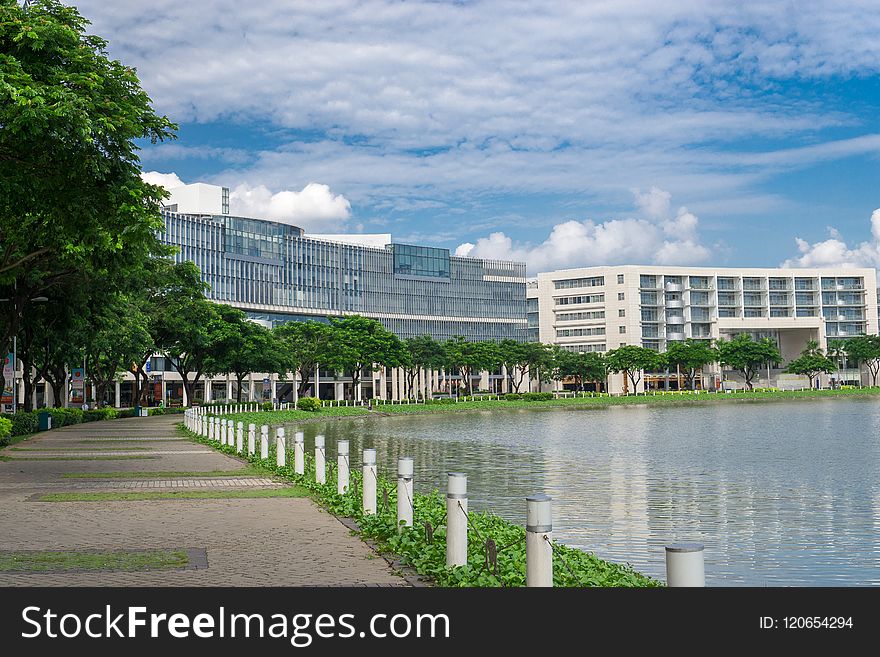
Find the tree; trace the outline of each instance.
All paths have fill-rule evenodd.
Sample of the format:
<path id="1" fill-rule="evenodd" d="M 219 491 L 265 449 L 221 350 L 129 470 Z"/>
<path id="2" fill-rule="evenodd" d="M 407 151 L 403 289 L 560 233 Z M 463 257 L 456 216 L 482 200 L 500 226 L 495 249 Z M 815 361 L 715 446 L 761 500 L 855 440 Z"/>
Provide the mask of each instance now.
<path id="1" fill-rule="evenodd" d="M 331 324 L 338 333 L 339 341 L 339 359 L 344 369 L 352 371 L 352 389 L 357 389 L 363 373 L 372 373 L 374 364 L 397 366 L 403 357 L 404 348 L 400 339 L 376 320 L 356 315 L 338 319 L 331 319 Z"/>
<path id="2" fill-rule="evenodd" d="M 608 352 L 605 357 L 605 362 L 609 371 L 624 374 L 624 387 L 626 392 L 627 377 L 632 385 L 633 394 L 637 393 L 637 385 L 641 381 L 643 372 L 655 370 L 662 366 L 664 360 L 662 355 L 651 349 L 633 345 L 625 345 Z"/>
<path id="3" fill-rule="evenodd" d="M 718 341 L 717 346 L 719 360 L 722 364 L 738 371 L 743 374 L 745 383 L 749 390 L 753 389 L 752 381 L 758 369 L 768 364 L 778 365 L 782 360 L 781 354 L 775 343 L 767 337 L 755 342 L 749 334 L 742 333 L 727 341 L 722 339 Z"/>
<path id="4" fill-rule="evenodd" d="M 408 338 L 403 341 L 403 352 L 399 362 L 403 370 L 405 393 L 406 398 L 414 398 L 415 381 L 420 371 L 424 368 L 430 369 L 442 366 L 445 355 L 443 345 L 430 336 L 424 335 L 412 338 Z"/>
<path id="5" fill-rule="evenodd" d="M 560 348 L 554 351 L 554 375 L 558 378 L 570 377 L 574 379 L 577 391 L 582 391 L 586 381 L 599 382 L 604 382 L 607 374 L 605 358 L 600 353 L 592 352 L 573 352 Z"/>
<path id="6" fill-rule="evenodd" d="M 539 368 L 549 366 L 550 354 L 546 345 L 539 343 L 523 343 L 507 339 L 501 341 L 497 346 L 499 360 L 507 369 L 507 374 L 513 392 L 519 393 L 522 384 L 530 372 L 532 376 L 538 376 Z"/>
<path id="7" fill-rule="evenodd" d="M 10 298 L 12 307 L 0 329 L 0 352 L 6 353 L 13 335 L 18 333 L 21 318 L 33 309 L 30 300 L 66 279 L 78 278 L 86 271 L 118 272 L 146 257 L 158 244 L 155 232 L 162 226 L 158 205 L 165 191 L 142 181 L 135 139 L 144 138 L 155 141 L 173 138 L 176 127 L 165 117 L 156 115 L 133 70 L 107 57 L 105 40 L 84 33 L 88 23 L 76 10 L 55 0 L 34 0 L 23 5 L 13 0 L 0 0 L 0 298 Z"/>
<path id="8" fill-rule="evenodd" d="M 706 341 L 689 338 L 682 342 L 673 342 L 668 344 L 664 357 L 668 366 L 677 367 L 685 372 L 688 388 L 692 390 L 695 388 L 695 379 L 697 375 L 705 366 L 718 360 L 717 351 Z"/>
<path id="9" fill-rule="evenodd" d="M 828 340 L 827 345 L 827 355 L 835 364 L 838 385 L 839 384 L 841 377 L 840 371 L 842 367 L 842 363 L 846 358 L 845 342 L 842 340 Z"/>
<path id="10" fill-rule="evenodd" d="M 817 341 L 811 341 L 807 343 L 806 347 L 801 353 L 799 357 L 791 361 L 787 366 L 786 371 L 793 374 L 806 375 L 809 380 L 809 386 L 812 390 L 814 378 L 821 373 L 832 373 L 835 368 L 834 362 L 824 354 Z"/>
<path id="11" fill-rule="evenodd" d="M 872 386 L 876 386 L 877 382 L 878 370 L 880 370 L 880 338 L 876 335 L 866 335 L 862 336 L 855 336 L 846 340 L 843 347 L 848 358 L 866 366 L 872 378 Z"/>
<path id="12" fill-rule="evenodd" d="M 157 348 L 165 353 L 174 369 L 180 374 L 188 400 L 194 400 L 194 389 L 203 375 L 211 375 L 215 373 L 216 360 L 214 351 L 217 341 L 223 339 L 222 320 L 216 304 L 204 298 L 203 292 L 191 291 L 191 295 L 184 295 L 168 298 L 165 312 L 157 318 L 154 327 Z"/>
<path id="13" fill-rule="evenodd" d="M 338 370 L 343 366 L 339 357 L 340 348 L 339 331 L 333 326 L 327 323 L 315 321 L 298 322 L 293 320 L 275 327 L 274 332 L 279 341 L 283 370 L 299 373 L 298 397 L 304 397 L 316 368 L 319 365 L 332 370 Z M 318 397 L 318 387 L 316 381 L 314 397 Z"/>
<path id="14" fill-rule="evenodd" d="M 211 351 L 210 369 L 216 372 L 229 372 L 234 374 L 237 383 L 236 392 L 236 401 L 241 403 L 243 379 L 253 372 L 274 372 L 280 369 L 281 357 L 279 345 L 275 335 L 268 329 L 258 323 L 248 320 L 242 311 L 226 306 L 218 306 L 219 321 L 215 324 L 214 345 Z"/>
<path id="15" fill-rule="evenodd" d="M 459 371 L 468 388 L 469 394 L 473 395 L 473 373 L 488 369 L 498 362 L 498 354 L 495 343 L 485 342 L 471 342 L 462 336 L 456 336 L 444 342 L 445 363 L 451 368 Z"/>

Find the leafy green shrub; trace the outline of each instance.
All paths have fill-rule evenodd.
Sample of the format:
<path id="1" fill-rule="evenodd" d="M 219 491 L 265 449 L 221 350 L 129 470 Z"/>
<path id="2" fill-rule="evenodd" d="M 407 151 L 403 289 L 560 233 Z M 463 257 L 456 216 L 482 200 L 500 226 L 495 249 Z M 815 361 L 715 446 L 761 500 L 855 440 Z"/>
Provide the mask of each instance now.
<path id="1" fill-rule="evenodd" d="M 112 408 L 103 408 L 99 409 L 95 409 L 83 412 L 83 421 L 85 422 L 115 419 L 118 415 L 117 411 Z"/>
<path id="2" fill-rule="evenodd" d="M 132 408 L 128 409 L 122 409 L 116 411 L 116 418 L 126 418 L 135 417 L 135 410 Z"/>
<path id="3" fill-rule="evenodd" d="M 12 425 L 11 436 L 17 436 L 33 434 L 38 431 L 39 422 L 37 413 L 32 411 L 18 411 L 13 414 L 7 414 L 2 416 L 10 421 Z"/>
<path id="4" fill-rule="evenodd" d="M 425 401 L 425 405 L 440 405 L 455 404 L 457 401 L 453 398 L 439 398 L 435 399 L 429 399 Z"/>
<path id="5" fill-rule="evenodd" d="M 523 399 L 523 395 L 519 393 L 508 393 L 504 395 L 504 400 L 509 401 L 516 401 L 521 400 Z"/>
<path id="6" fill-rule="evenodd" d="M 157 407 L 153 408 L 148 408 L 148 416 L 157 416 L 166 414 L 166 409 L 162 407 Z"/>
<path id="7" fill-rule="evenodd" d="M 43 410 L 49 412 L 52 417 L 52 428 L 58 428 L 83 422 L 85 413 L 81 409 L 75 408 L 48 408 Z"/>
<path id="8" fill-rule="evenodd" d="M 7 445 L 12 434 L 12 430 L 13 426 L 12 421 L 6 418 L 0 417 L 0 446 L 3 446 Z"/>
<path id="9" fill-rule="evenodd" d="M 553 393 L 547 392 L 530 392 L 521 394 L 524 401 L 548 401 L 554 399 Z"/>
<path id="10" fill-rule="evenodd" d="M 298 400 L 297 409 L 305 411 L 314 412 L 319 411 L 322 405 L 320 400 L 316 398 L 312 397 L 303 397 Z"/>
<path id="11" fill-rule="evenodd" d="M 271 402 L 263 402 L 261 405 L 261 410 L 266 411 L 270 411 L 274 410 L 273 407 L 273 403 Z"/>

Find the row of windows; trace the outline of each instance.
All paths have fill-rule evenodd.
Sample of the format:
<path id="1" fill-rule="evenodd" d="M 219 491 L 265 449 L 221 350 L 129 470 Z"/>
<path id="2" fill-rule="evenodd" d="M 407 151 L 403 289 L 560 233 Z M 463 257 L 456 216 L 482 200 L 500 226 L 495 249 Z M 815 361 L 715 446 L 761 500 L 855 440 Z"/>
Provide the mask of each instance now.
<path id="1" fill-rule="evenodd" d="M 582 337 L 596 335 L 605 335 L 605 327 L 594 327 L 590 328 L 560 329 L 556 331 L 557 337 Z"/>
<path id="2" fill-rule="evenodd" d="M 593 304 L 598 303 L 604 303 L 605 298 L 605 294 L 595 294 L 591 295 L 580 295 L 555 298 L 555 306 L 568 305 Z"/>
<path id="3" fill-rule="evenodd" d="M 579 312 L 557 313 L 556 318 L 557 321 L 565 321 L 588 320 L 605 319 L 605 310 L 600 311 L 585 311 Z"/>
<path id="4" fill-rule="evenodd" d="M 582 278 L 569 279 L 554 281 L 554 285 L 555 289 L 568 289 L 586 287 L 604 286 L 604 276 L 600 276 L 596 277 Z"/>

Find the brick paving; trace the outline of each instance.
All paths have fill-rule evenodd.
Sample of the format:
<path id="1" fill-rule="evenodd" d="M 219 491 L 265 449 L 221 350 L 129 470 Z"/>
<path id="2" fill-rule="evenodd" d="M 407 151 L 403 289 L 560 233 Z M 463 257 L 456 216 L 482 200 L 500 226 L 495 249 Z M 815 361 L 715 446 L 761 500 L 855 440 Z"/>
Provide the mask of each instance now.
<path id="1" fill-rule="evenodd" d="M 208 568 L 173 571 L 63 573 L 0 573 L 0 586 L 404 586 L 408 585 L 393 569 L 339 521 L 306 498 L 217 499 L 54 503 L 33 501 L 34 494 L 109 490 L 250 489 L 282 486 L 268 477 L 210 477 L 107 480 L 61 479 L 63 472 L 227 471 L 242 468 L 243 462 L 183 439 L 171 449 L 166 441 L 136 454 L 157 456 L 149 460 L 91 461 L 15 460 L 16 453 L 32 458 L 36 452 L 2 452 L 14 459 L 0 463 L 0 550 L 125 549 L 174 548 L 183 545 L 206 549 Z M 58 454 L 70 454 L 70 448 L 86 446 L 79 441 L 139 438 L 148 446 L 149 438 L 180 438 L 174 427 L 180 417 L 160 416 L 75 425 L 42 434 L 19 446 L 59 449 Z"/>

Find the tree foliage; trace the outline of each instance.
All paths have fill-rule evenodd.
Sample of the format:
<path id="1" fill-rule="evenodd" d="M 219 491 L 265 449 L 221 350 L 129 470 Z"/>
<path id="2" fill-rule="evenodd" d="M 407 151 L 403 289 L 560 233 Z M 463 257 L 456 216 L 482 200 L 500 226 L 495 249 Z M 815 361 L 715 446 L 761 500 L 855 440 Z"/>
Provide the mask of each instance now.
<path id="1" fill-rule="evenodd" d="M 663 366 L 664 360 L 662 355 L 651 349 L 633 345 L 626 345 L 610 351 L 606 354 L 605 361 L 609 372 L 623 373 L 625 377 L 624 383 L 625 387 L 628 379 L 632 386 L 632 394 L 636 394 L 638 384 L 641 380 L 643 372 L 656 370 Z"/>
<path id="2" fill-rule="evenodd" d="M 782 360 L 782 356 L 776 344 L 767 337 L 757 341 L 753 340 L 749 334 L 744 333 L 736 336 L 730 340 L 718 340 L 717 346 L 719 362 L 742 373 L 745 383 L 749 390 L 753 389 L 752 381 L 758 369 L 768 365 L 778 365 Z"/>
<path id="3" fill-rule="evenodd" d="M 673 342 L 668 345 L 664 356 L 667 367 L 678 368 L 684 372 L 689 389 L 693 390 L 695 386 L 695 380 L 698 373 L 702 371 L 704 367 L 718 360 L 717 350 L 713 348 L 710 342 L 689 338 L 682 342 Z"/>

